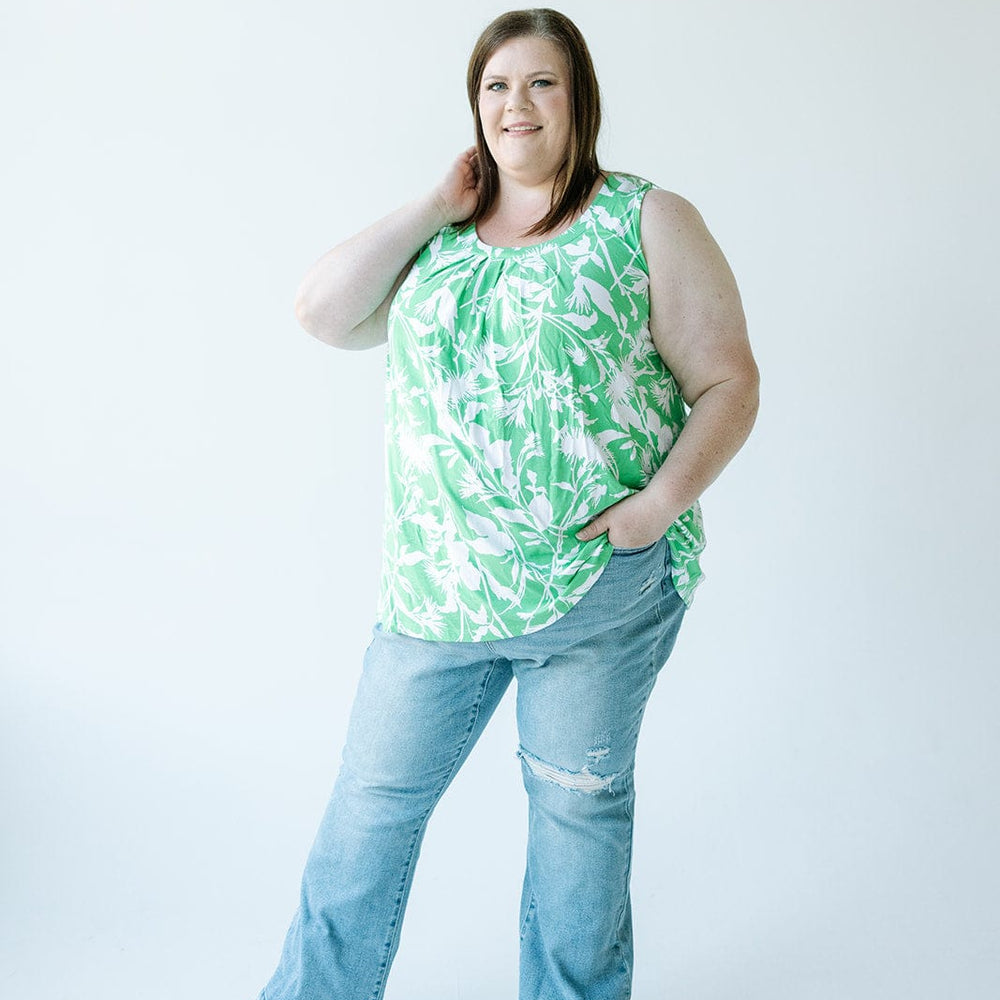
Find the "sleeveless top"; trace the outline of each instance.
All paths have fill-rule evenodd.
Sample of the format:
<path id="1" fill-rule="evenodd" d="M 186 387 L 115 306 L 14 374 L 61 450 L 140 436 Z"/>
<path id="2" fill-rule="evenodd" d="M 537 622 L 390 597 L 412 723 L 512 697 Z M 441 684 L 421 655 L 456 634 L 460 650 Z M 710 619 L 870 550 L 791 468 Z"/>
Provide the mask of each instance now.
<path id="1" fill-rule="evenodd" d="M 649 330 L 648 270 L 640 244 L 640 208 L 651 183 L 628 174 L 611 174 L 590 206 L 566 232 L 538 245 L 506 249 L 481 243 L 473 226 L 443 228 L 424 246 L 390 306 L 386 368 L 386 508 L 378 617 L 383 629 L 432 640 L 479 641 L 527 634 L 545 627 L 570 609 L 594 583 L 615 551 L 605 535 L 583 543 L 574 534 L 603 509 L 644 487 L 665 457 L 685 422 L 686 408 L 676 382 L 655 349 Z M 705 545 L 700 508 L 697 502 L 666 530 L 675 588 L 688 605 L 702 576 L 697 557 Z"/>

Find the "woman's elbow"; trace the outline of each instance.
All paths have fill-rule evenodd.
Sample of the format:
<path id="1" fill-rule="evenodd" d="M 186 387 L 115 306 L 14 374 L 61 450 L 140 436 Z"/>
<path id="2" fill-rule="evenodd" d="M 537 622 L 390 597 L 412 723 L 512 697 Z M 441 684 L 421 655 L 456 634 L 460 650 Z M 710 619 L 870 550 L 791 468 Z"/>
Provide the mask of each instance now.
<path id="1" fill-rule="evenodd" d="M 755 360 L 750 359 L 743 374 L 743 378 L 748 396 L 752 397 L 755 407 L 759 405 L 760 385 L 760 372 Z"/>
<path id="2" fill-rule="evenodd" d="M 373 316 L 352 327 L 340 322 L 328 311 L 321 313 L 303 300 L 297 298 L 294 309 L 296 320 L 303 329 L 317 340 L 329 346 L 344 350 L 357 351 L 374 347 L 386 342 L 387 336 L 384 326 L 380 327 Z"/>
<path id="3" fill-rule="evenodd" d="M 745 372 L 741 376 L 738 383 L 742 390 L 742 407 L 747 425 L 747 434 L 751 430 L 756 421 L 760 403 L 760 374 L 756 363 L 751 361 Z"/>
<path id="4" fill-rule="evenodd" d="M 344 336 L 339 330 L 336 324 L 332 322 L 328 312 L 325 316 L 312 304 L 306 296 L 298 294 L 294 303 L 294 315 L 299 325 L 310 335 L 324 343 L 336 347 L 343 346 Z"/>

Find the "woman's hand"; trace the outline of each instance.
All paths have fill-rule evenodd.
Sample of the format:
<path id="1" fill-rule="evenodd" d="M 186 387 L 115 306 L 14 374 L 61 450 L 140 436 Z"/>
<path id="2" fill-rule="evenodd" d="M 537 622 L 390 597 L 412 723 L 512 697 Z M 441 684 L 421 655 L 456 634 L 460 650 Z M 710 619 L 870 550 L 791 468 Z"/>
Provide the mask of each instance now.
<path id="1" fill-rule="evenodd" d="M 475 147 L 470 147 L 454 161 L 443 180 L 434 191 L 434 198 L 443 219 L 443 226 L 468 218 L 477 208 L 479 193 L 478 189 L 479 173 Z"/>
<path id="2" fill-rule="evenodd" d="M 656 493 L 640 490 L 608 507 L 575 535 L 580 541 L 590 541 L 605 533 L 611 545 L 618 548 L 637 548 L 655 543 L 666 531 L 673 520 L 658 503 Z"/>
<path id="3" fill-rule="evenodd" d="M 470 217 L 478 202 L 478 174 L 475 149 L 471 147 L 458 157 L 438 186 L 330 250 L 312 266 L 300 285 L 296 296 L 295 311 L 300 324 L 312 335 L 333 346 L 350 349 L 363 349 L 385 342 L 387 338 L 387 318 L 391 302 L 420 249 L 444 225 Z"/>

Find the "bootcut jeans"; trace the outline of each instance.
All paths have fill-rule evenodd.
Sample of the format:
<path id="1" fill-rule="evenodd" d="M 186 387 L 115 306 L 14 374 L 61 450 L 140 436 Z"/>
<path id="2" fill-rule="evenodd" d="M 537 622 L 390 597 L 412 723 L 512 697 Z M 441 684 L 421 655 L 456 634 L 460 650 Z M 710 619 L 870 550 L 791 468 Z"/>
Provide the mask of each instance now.
<path id="1" fill-rule="evenodd" d="M 352 709 L 340 770 L 304 870 L 299 906 L 286 936 L 278 967 L 257 1000 L 380 1000 L 398 944 L 407 899 L 424 832 L 433 809 L 470 752 L 514 677 L 522 780 L 528 796 L 527 858 L 520 907 L 520 1000 L 628 1000 L 633 964 L 630 894 L 635 753 L 643 711 L 659 671 L 673 648 L 685 608 L 671 581 L 669 547 L 663 538 L 649 547 L 615 550 L 601 576 L 576 605 L 553 623 L 527 636 L 476 642 L 428 641 L 374 627 Z"/>

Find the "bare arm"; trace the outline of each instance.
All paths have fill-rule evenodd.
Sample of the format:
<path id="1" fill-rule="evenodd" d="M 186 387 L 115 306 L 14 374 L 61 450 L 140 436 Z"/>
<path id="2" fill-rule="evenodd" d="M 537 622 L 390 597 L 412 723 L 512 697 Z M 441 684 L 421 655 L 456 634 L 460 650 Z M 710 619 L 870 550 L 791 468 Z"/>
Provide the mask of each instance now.
<path id="1" fill-rule="evenodd" d="M 470 215 L 476 203 L 476 174 L 472 152 L 468 150 L 457 159 L 440 185 L 423 197 L 399 209 L 327 252 L 310 268 L 300 285 L 295 300 L 295 313 L 301 327 L 324 343 L 347 349 L 365 349 L 384 342 L 388 338 L 386 324 L 390 303 L 420 249 L 441 227 Z"/>
<path id="2" fill-rule="evenodd" d="M 724 256 L 695 208 L 677 194 L 653 189 L 644 198 L 641 217 L 642 243 L 650 274 L 650 329 L 656 349 L 675 377 L 691 413 L 666 459 L 644 489 L 608 508 L 577 534 L 587 541 L 606 531 L 613 545 L 628 547 L 653 543 L 679 515 L 691 506 L 726 466 L 747 439 L 757 414 L 759 377 L 746 334 L 746 324 L 737 286 Z"/>

